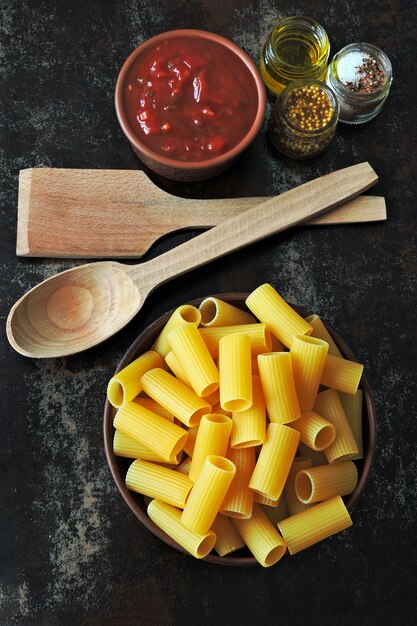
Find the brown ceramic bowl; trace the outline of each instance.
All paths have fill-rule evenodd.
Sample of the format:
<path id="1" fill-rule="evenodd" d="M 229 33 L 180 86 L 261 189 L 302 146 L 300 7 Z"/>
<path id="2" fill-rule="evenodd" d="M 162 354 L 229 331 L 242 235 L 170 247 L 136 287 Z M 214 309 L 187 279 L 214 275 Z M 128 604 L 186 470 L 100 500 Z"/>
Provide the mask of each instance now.
<path id="1" fill-rule="evenodd" d="M 144 497 L 137 493 L 128 490 L 125 484 L 125 476 L 132 459 L 126 459 L 113 454 L 113 409 L 107 400 L 105 404 L 103 424 L 105 453 L 114 480 L 119 491 L 129 507 L 146 528 L 166 543 L 182 552 L 187 552 L 154 524 L 147 514 Z M 376 444 L 376 417 L 372 394 L 366 376 L 362 375 L 360 386 L 363 392 L 364 403 L 363 408 L 363 436 L 364 458 L 355 462 L 358 469 L 358 483 L 353 493 L 343 498 L 349 511 L 356 505 L 364 489 L 374 459 Z M 120 362 L 116 371 L 120 370 L 151 347 L 173 311 L 169 311 L 156 320 L 143 331 L 130 347 Z M 212 552 L 204 560 L 223 565 L 239 566 L 254 565 L 259 564 L 246 548 L 229 556 L 221 557 Z M 215 296 L 245 310 L 245 300 L 249 294 L 235 293 L 233 294 L 222 294 Z M 358 361 L 342 339 L 326 324 L 327 329 L 342 353 L 347 359 Z M 294 309 L 305 318 L 311 314 L 299 306 L 291 304 Z M 193 306 L 199 306 L 203 298 L 190 302 Z"/>
<path id="2" fill-rule="evenodd" d="M 162 33 L 146 41 L 133 51 L 123 65 L 118 77 L 115 93 L 115 102 L 116 112 L 120 125 L 132 148 L 141 161 L 153 171 L 165 177 L 180 181 L 197 181 L 207 179 L 220 173 L 230 166 L 241 153 L 245 150 L 258 134 L 264 120 L 266 105 L 266 94 L 265 87 L 257 68 L 247 54 L 231 41 L 216 34 L 200 30 L 184 29 Z M 226 151 L 211 158 L 195 160 L 182 160 L 158 153 L 147 144 L 141 138 L 126 104 L 126 91 L 131 69 L 142 55 L 164 42 L 179 37 L 183 37 L 211 42 L 224 49 L 227 54 L 236 56 L 245 80 L 240 82 L 251 105 L 251 118 L 245 126 L 242 136 L 238 139 L 238 143 Z"/>

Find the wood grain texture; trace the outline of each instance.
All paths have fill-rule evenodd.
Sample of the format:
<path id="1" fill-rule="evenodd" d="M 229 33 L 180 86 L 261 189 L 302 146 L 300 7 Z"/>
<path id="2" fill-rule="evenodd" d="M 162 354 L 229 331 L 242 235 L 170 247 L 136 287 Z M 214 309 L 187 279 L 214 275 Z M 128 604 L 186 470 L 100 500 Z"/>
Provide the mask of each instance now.
<path id="1" fill-rule="evenodd" d="M 87 258 L 129 258 L 142 256 L 156 240 L 168 233 L 187 228 L 210 228 L 242 213 L 269 198 L 261 197 L 217 199 L 186 199 L 172 195 L 158 188 L 143 171 L 41 168 L 20 170 L 19 183 L 17 240 L 16 251 L 18 256 Z M 383 220 L 387 218 L 384 198 L 373 196 L 361 196 L 319 217 L 309 221 L 309 225 L 339 224 Z"/>
<path id="2" fill-rule="evenodd" d="M 12 346 L 23 355 L 34 357 L 62 356 L 76 353 L 98 344 L 113 335 L 129 322 L 141 308 L 148 295 L 161 284 L 175 277 L 264 238 L 319 215 L 355 197 L 376 183 L 379 178 L 368 163 L 361 163 L 326 175 L 295 188 L 279 196 L 266 201 L 145 263 L 129 265 L 111 261 L 101 261 L 76 267 L 51 277 L 29 291 L 12 307 L 6 323 L 7 336 Z"/>

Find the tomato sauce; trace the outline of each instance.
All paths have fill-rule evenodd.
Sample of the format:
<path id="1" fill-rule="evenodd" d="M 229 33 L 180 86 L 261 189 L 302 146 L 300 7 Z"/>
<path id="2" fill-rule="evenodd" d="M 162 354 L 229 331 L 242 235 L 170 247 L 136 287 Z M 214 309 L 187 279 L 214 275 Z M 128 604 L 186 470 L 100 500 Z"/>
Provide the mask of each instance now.
<path id="1" fill-rule="evenodd" d="M 215 157 L 233 148 L 243 137 L 251 126 L 256 115 L 258 100 L 255 82 L 249 70 L 241 59 L 228 49 L 213 41 L 192 37 L 179 36 L 165 40 L 140 55 L 127 74 L 124 91 L 124 100 L 128 122 L 133 132 L 151 149 L 168 157 L 188 161 L 197 161 Z"/>

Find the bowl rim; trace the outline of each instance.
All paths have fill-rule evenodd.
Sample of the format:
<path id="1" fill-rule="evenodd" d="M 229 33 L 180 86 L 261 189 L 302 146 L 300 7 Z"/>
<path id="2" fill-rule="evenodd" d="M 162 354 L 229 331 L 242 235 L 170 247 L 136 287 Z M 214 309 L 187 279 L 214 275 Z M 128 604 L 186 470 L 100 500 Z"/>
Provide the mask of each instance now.
<path id="1" fill-rule="evenodd" d="M 119 492 L 132 512 L 152 534 L 174 548 L 187 555 L 191 556 L 187 551 L 159 528 L 140 507 L 134 497 L 144 497 L 139 494 L 134 494 L 127 488 L 123 477 L 120 473 L 116 457 L 113 452 L 113 437 L 114 433 L 112 407 L 106 398 L 103 416 L 103 433 L 105 454 L 108 465 L 114 481 Z M 364 372 L 361 379 L 359 388 L 363 391 L 364 404 L 366 408 L 368 431 L 368 444 L 366 454 L 362 460 L 363 466 L 355 491 L 343 499 L 349 512 L 355 507 L 364 490 L 375 458 L 377 427 L 375 409 L 372 391 Z M 118 372 L 130 362 L 150 337 L 157 336 L 175 309 L 174 308 L 159 317 L 148 325 L 138 336 L 125 352 L 114 373 Z M 211 553 L 201 560 L 223 565 L 238 566 L 260 565 L 256 559 L 251 556 L 222 556 Z M 349 359 L 357 362 L 355 355 L 340 336 L 320 317 L 326 328 L 344 356 Z M 212 295 L 215 297 L 237 305 L 244 303 L 250 293 L 238 292 L 233 292 Z M 304 317 L 311 315 L 305 308 L 287 301 L 292 308 Z M 186 303 L 198 307 L 205 297 L 192 300 Z"/>
<path id="2" fill-rule="evenodd" d="M 182 171 L 192 170 L 197 172 L 208 167 L 212 168 L 232 160 L 247 148 L 257 135 L 264 121 L 266 109 L 266 89 L 258 69 L 248 54 L 232 41 L 218 34 L 203 30 L 195 29 L 178 29 L 160 33 L 148 39 L 133 50 L 124 62 L 119 72 L 116 84 L 114 98 L 116 114 L 120 125 L 123 132 L 131 144 L 148 158 L 162 165 Z M 145 50 L 162 40 L 175 38 L 182 36 L 192 37 L 214 41 L 226 47 L 232 52 L 237 55 L 246 66 L 253 78 L 258 98 L 258 104 L 255 117 L 246 135 L 231 149 L 215 157 L 198 161 L 186 161 L 165 156 L 153 150 L 143 142 L 134 132 L 129 124 L 123 104 L 123 85 L 127 74 L 132 64 L 140 55 Z"/>

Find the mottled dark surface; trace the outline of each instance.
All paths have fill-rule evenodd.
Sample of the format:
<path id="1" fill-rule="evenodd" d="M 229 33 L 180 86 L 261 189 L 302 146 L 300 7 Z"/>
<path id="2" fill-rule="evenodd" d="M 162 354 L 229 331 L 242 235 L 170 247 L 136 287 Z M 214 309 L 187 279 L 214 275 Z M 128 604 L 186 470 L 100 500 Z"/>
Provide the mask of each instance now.
<path id="1" fill-rule="evenodd" d="M 201 624 L 415 624 L 417 619 L 417 520 L 416 293 L 417 274 L 416 229 L 416 157 L 415 2 L 399 0 L 348 2 L 202 1 L 54 1 L 4 0 L 0 4 L 1 154 L 1 319 L 1 536 L 0 623 L 50 625 Z M 132 48 L 157 32 L 180 27 L 205 28 L 235 40 L 257 62 L 264 38 L 280 17 L 303 13 L 319 19 L 329 33 L 333 52 L 358 39 L 381 46 L 393 61 L 394 85 L 386 106 L 375 120 L 362 127 L 339 127 L 334 141 L 323 157 L 299 164 L 276 155 L 265 137 L 265 128 L 235 166 L 215 180 L 195 184 L 176 184 L 152 177 L 161 187 L 189 198 L 276 194 L 334 169 L 368 159 L 381 178 L 374 192 L 387 197 L 388 222 L 356 226 L 301 228 L 275 236 L 175 280 L 154 292 L 134 322 L 107 343 L 73 358 L 36 361 L 19 356 L 8 345 L 3 328 L 9 308 L 24 291 L 55 272 L 74 265 L 79 261 L 16 258 L 15 251 L 18 170 L 34 166 L 137 169 L 141 167 L 118 127 L 113 107 L 113 90 L 119 67 Z M 268 280 L 287 298 L 319 313 L 335 327 L 365 365 L 374 394 L 378 421 L 378 445 L 375 463 L 365 493 L 353 513 L 353 528 L 269 569 L 221 567 L 197 561 L 164 545 L 140 525 L 117 493 L 104 458 L 101 425 L 106 383 L 123 353 L 145 325 L 173 306 L 212 292 L 248 291 Z M 152 248 L 149 259 L 196 233 L 172 235 Z"/>

